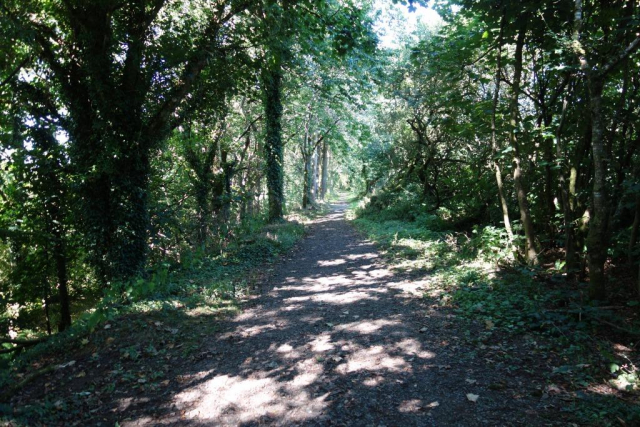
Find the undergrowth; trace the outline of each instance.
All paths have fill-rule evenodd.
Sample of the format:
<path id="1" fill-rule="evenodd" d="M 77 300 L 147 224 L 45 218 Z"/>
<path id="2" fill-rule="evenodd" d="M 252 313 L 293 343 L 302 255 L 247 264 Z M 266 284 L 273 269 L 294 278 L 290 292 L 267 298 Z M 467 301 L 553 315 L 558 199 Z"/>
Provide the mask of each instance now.
<path id="1" fill-rule="evenodd" d="M 548 384 L 562 384 L 570 402 L 567 409 L 576 422 L 592 425 L 620 425 L 620 420 L 629 425 L 638 425 L 640 413 L 637 403 L 638 379 L 633 350 L 637 342 L 638 328 L 616 327 L 626 322 L 613 311 L 587 303 L 585 284 L 569 283 L 558 270 L 531 268 L 516 264 L 511 256 L 505 233 L 494 227 L 474 227 L 471 233 L 447 231 L 444 220 L 429 214 L 419 214 L 420 206 L 407 200 L 387 200 L 383 197 L 352 203 L 350 216 L 357 228 L 384 249 L 399 270 L 428 272 L 425 296 L 454 309 L 460 317 L 470 322 L 478 322 L 488 331 L 500 331 L 517 341 L 523 336 L 535 337 L 545 354 L 553 354 L 556 366 L 545 374 Z M 628 301 L 630 311 L 639 302 Z"/>
<path id="2" fill-rule="evenodd" d="M 160 313 L 165 317 L 176 317 L 172 313 L 193 313 L 222 314 L 237 311 L 237 301 L 251 293 L 259 268 L 268 264 L 292 248 L 304 234 L 303 222 L 318 213 L 296 213 L 292 221 L 269 225 L 258 222 L 248 224 L 222 252 L 214 254 L 198 251 L 184 255 L 178 268 L 165 264 L 155 267 L 148 278 L 124 285 L 112 287 L 95 308 L 78 316 L 71 328 L 54 336 L 14 357 L 6 354 L 0 361 L 0 389 L 11 389 L 22 371 L 32 371 L 34 366 L 42 366 L 41 360 L 54 360 L 56 355 L 69 354 L 85 345 L 93 332 L 99 331 L 99 326 L 129 316 Z"/>

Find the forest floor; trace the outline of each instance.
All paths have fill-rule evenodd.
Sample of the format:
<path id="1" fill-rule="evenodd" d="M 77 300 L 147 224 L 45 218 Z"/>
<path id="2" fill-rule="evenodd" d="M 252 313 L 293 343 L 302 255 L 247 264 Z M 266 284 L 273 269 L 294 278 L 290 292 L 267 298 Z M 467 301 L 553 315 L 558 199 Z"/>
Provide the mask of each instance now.
<path id="1" fill-rule="evenodd" d="M 452 310 L 423 295 L 428 274 L 394 269 L 373 243 L 364 239 L 345 218 L 347 203 L 337 203 L 328 214 L 310 224 L 308 236 L 268 275 L 258 296 L 245 303 L 243 311 L 233 317 L 182 311 L 142 313 L 104 325 L 91 339 L 92 345 L 60 364 L 59 368 L 26 386 L 10 400 L 20 421 L 8 421 L 8 425 L 89 425 L 116 426 L 292 425 L 451 426 L 568 425 L 565 396 L 545 375 L 554 356 L 535 355 L 534 339 L 494 333 L 491 341 L 483 344 L 467 339 L 485 332 L 486 324 L 461 319 Z"/>

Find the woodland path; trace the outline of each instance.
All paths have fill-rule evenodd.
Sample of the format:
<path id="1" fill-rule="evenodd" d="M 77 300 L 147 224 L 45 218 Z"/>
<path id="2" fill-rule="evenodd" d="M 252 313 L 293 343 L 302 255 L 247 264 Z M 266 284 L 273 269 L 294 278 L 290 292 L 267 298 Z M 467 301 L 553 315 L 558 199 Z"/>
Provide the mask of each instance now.
<path id="1" fill-rule="evenodd" d="M 209 351 L 217 355 L 191 366 L 186 385 L 162 403 L 150 401 L 145 415 L 139 413 L 119 425 L 243 426 L 276 425 L 340 426 L 345 425 L 398 426 L 554 425 L 552 399 L 531 396 L 534 383 L 525 371 L 510 373 L 479 355 L 459 338 L 464 329 L 454 315 L 420 297 L 421 278 L 400 274 L 389 269 L 374 245 L 361 237 L 344 218 L 346 204 L 340 203 L 311 226 L 310 233 L 291 255 L 276 267 L 260 297 L 241 314 L 224 322 L 222 330 L 207 338 Z M 480 395 L 476 404 L 467 399 L 467 392 Z M 148 410 L 149 406 L 165 406 L 155 414 Z"/>

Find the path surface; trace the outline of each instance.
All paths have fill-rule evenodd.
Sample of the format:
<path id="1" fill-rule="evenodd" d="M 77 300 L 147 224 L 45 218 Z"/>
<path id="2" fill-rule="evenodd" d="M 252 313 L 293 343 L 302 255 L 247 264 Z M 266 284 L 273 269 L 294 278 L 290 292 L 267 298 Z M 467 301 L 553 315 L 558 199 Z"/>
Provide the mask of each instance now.
<path id="1" fill-rule="evenodd" d="M 257 303 L 223 325 L 223 331 L 209 338 L 210 351 L 218 356 L 214 359 L 207 359 L 193 366 L 186 380 L 189 384 L 171 397 L 171 413 L 138 415 L 120 425 L 248 426 L 269 425 L 337 425 L 407 426 L 552 425 L 539 416 L 545 408 L 540 399 L 521 394 L 522 387 L 493 390 L 489 384 L 522 384 L 527 378 L 507 373 L 473 357 L 473 349 L 460 344 L 456 320 L 445 311 L 428 307 L 419 296 L 420 281 L 399 275 L 388 268 L 374 246 L 358 235 L 344 219 L 346 205 L 338 204 L 332 212 L 311 226 L 310 234 L 289 258 L 278 265 Z M 468 400 L 467 392 L 480 395 L 476 404 Z"/>

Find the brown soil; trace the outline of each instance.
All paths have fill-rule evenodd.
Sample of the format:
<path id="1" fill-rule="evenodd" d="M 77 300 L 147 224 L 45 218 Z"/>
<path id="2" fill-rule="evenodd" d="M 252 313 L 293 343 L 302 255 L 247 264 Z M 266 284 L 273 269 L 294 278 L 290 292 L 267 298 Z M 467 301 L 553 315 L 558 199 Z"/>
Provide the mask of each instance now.
<path id="1" fill-rule="evenodd" d="M 546 362 L 526 353 L 525 343 L 511 354 L 516 369 L 505 365 L 500 357 L 501 341 L 475 347 L 464 336 L 466 330 L 478 335 L 483 325 L 471 325 L 455 317 L 451 312 L 422 297 L 420 277 L 414 277 L 392 270 L 373 244 L 362 239 L 343 217 L 346 205 L 341 204 L 310 227 L 310 234 L 286 260 L 276 266 L 260 296 L 238 316 L 218 322 L 216 332 L 201 326 L 206 317 L 179 325 L 152 326 L 179 338 L 182 334 L 199 333 L 201 340 L 194 354 L 181 358 L 165 354 L 164 358 L 172 361 L 159 387 L 117 388 L 112 395 L 94 393 L 81 410 L 75 409 L 79 425 L 138 426 L 174 425 L 179 426 L 293 426 L 454 426 L 567 425 L 559 420 L 560 399 L 544 385 L 540 371 Z M 73 374 L 84 368 L 92 376 L 113 368 L 103 354 L 100 359 L 102 368 L 90 367 L 90 358 L 78 358 Z M 61 370 L 47 378 L 50 393 L 79 393 L 86 385 L 72 384 L 56 390 L 50 383 L 63 380 Z M 43 386 L 32 385 L 12 402 L 20 405 L 42 395 Z M 62 424 L 73 424 L 75 414 L 56 418 Z M 162 370 L 149 361 L 150 371 Z M 468 394 L 477 395 L 477 402 L 470 401 Z"/>

